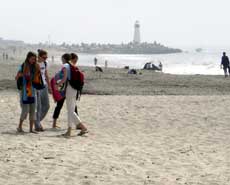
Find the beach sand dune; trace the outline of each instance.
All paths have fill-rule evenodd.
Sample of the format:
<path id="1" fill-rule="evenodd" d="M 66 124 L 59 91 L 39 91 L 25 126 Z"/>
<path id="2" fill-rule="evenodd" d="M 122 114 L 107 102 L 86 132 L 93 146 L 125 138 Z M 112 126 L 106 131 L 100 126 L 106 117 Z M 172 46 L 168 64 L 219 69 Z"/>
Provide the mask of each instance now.
<path id="1" fill-rule="evenodd" d="M 55 184 L 60 185 L 67 184 L 98 185 L 148 185 L 174 185 L 178 184 L 197 185 L 226 185 L 230 184 L 230 104 L 230 96 L 91 96 L 87 95 L 83 96 L 79 105 L 80 116 L 89 128 L 90 132 L 86 137 L 78 137 L 76 132 L 72 138 L 66 139 L 60 136 L 66 127 L 66 111 L 64 106 L 59 122 L 63 129 L 57 130 L 50 129 L 52 122 L 52 113 L 54 106 L 52 101 L 49 114 L 44 122 L 47 131 L 38 135 L 26 133 L 21 135 L 15 132 L 18 121 L 20 109 L 16 92 L 7 92 L 1 91 L 0 102 L 0 128 L 1 132 L 0 139 L 0 184 L 8 185 L 15 184 Z M 24 123 L 24 129 L 28 132 L 28 122 Z"/>

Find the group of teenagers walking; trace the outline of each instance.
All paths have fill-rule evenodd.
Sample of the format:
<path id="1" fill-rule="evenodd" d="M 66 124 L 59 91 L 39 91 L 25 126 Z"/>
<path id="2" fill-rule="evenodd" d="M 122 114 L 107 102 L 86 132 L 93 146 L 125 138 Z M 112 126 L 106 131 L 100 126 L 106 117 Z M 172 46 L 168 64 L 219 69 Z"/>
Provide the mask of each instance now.
<path id="1" fill-rule="evenodd" d="M 34 133 L 43 132 L 44 130 L 42 123 L 48 112 L 50 107 L 49 98 L 49 93 L 53 95 L 56 105 L 53 115 L 53 128 L 60 128 L 57 124 L 57 120 L 58 118 L 64 103 L 66 101 L 68 123 L 68 127 L 67 131 L 62 135 L 70 138 L 72 129 L 79 129 L 80 131 L 78 135 L 83 135 L 89 132 L 86 127 L 82 122 L 77 110 L 76 100 L 80 98 L 81 91 L 84 84 L 84 77 L 82 73 L 77 66 L 78 56 L 74 53 L 69 54 L 67 53 L 61 56 L 62 64 L 62 68 L 50 81 L 48 73 L 47 62 L 48 55 L 47 51 L 38 49 L 38 53 L 28 52 L 25 60 L 22 65 L 20 65 L 19 69 L 15 78 L 17 82 L 17 87 L 19 91 L 20 96 L 20 100 L 21 112 L 19 124 L 16 130 L 21 133 L 24 132 L 22 126 L 28 115 L 30 123 L 29 128 L 29 132 Z"/>

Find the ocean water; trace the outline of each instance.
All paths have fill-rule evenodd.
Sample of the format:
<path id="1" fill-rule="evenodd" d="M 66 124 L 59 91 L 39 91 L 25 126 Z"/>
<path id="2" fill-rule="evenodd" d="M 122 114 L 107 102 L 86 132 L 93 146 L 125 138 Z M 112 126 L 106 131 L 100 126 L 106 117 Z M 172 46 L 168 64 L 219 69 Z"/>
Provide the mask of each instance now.
<path id="1" fill-rule="evenodd" d="M 173 74 L 201 74 L 218 75 L 223 74 L 223 70 L 220 69 L 220 65 L 222 53 L 220 52 L 184 52 L 184 53 L 156 55 L 129 55 L 107 54 L 92 55 L 88 54 L 79 54 L 79 65 L 84 66 L 94 66 L 94 58 L 96 57 L 98 60 L 98 66 L 104 67 L 106 59 L 108 62 L 108 67 L 124 68 L 124 66 L 128 66 L 131 68 L 139 69 L 143 68 L 144 64 L 151 61 L 156 65 L 158 65 L 160 61 L 163 65 L 163 72 Z"/>

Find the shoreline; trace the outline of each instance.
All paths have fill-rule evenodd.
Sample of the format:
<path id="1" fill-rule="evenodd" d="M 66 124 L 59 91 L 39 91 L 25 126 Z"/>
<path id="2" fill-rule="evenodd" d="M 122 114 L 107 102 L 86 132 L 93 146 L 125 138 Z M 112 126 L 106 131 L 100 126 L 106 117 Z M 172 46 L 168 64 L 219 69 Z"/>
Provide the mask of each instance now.
<path id="1" fill-rule="evenodd" d="M 94 67 L 80 67 L 85 74 L 85 85 L 83 90 L 83 94 L 96 95 L 164 95 L 230 95 L 230 78 L 225 78 L 219 75 L 175 75 L 151 71 L 145 70 L 137 70 L 138 74 L 134 75 L 127 74 L 128 70 L 124 69 L 111 68 L 105 69 L 103 73 L 96 72 Z M 0 73 L 0 91 L 9 90 L 16 91 L 16 83 L 14 79 L 18 68 L 18 64 L 1 64 Z M 50 78 L 60 69 L 60 65 L 52 65 L 52 63 L 49 67 Z"/>

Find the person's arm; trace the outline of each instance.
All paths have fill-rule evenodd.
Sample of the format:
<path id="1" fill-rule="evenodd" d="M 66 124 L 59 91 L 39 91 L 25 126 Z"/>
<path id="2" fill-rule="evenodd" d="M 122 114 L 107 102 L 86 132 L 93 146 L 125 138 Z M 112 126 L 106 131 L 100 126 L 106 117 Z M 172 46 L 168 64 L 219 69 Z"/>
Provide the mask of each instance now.
<path id="1" fill-rule="evenodd" d="M 19 80 L 17 79 L 23 76 L 23 73 L 19 71 L 18 70 L 17 76 L 16 74 L 15 80 Z"/>
<path id="2" fill-rule="evenodd" d="M 23 71 L 22 73 L 23 69 L 22 71 L 22 66 L 20 66 L 16 76 L 15 75 L 15 80 L 18 80 L 18 78 L 23 77 Z"/>
<path id="3" fill-rule="evenodd" d="M 62 80 L 58 83 L 57 84 L 58 86 L 64 84 L 67 80 L 67 69 L 65 68 L 63 68 L 64 75 Z"/>
<path id="4" fill-rule="evenodd" d="M 46 81 L 48 86 L 48 90 L 51 95 L 52 91 L 49 78 L 48 71 L 46 69 L 45 73 Z"/>

